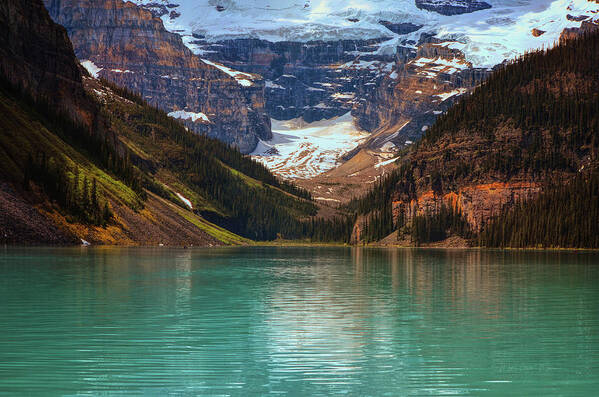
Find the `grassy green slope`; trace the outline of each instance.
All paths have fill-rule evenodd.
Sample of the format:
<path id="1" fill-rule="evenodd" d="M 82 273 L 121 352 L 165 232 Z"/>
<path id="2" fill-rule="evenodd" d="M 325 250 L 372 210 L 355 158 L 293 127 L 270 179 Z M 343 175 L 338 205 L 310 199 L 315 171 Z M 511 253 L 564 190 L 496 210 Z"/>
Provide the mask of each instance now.
<path id="1" fill-rule="evenodd" d="M 256 240 L 271 240 L 279 236 L 294 238 L 305 236 L 305 229 L 302 220 L 316 214 L 316 207 L 307 192 L 290 184 L 279 181 L 263 166 L 217 140 L 194 134 L 161 111 L 151 107 L 136 95 L 106 82 L 86 79 L 90 92 L 99 92 L 98 99 L 103 102 L 103 111 L 110 123 L 132 155 L 132 162 L 149 176 L 147 188 L 167 199 L 180 201 L 172 191 L 182 194 L 192 202 L 196 211 L 223 226 L 243 236 Z"/>
<path id="2" fill-rule="evenodd" d="M 54 115 L 52 110 L 5 85 L 0 95 L 0 127 L 4 132 L 0 137 L 0 169 L 4 178 L 18 185 L 25 180 L 31 158 L 50 158 L 51 164 L 64 163 L 67 181 L 77 179 L 77 187 L 83 192 L 84 181 L 96 181 L 102 202 L 107 201 L 112 209 L 126 208 L 139 216 L 153 218 L 148 214 L 158 209 L 148 209 L 148 193 L 153 193 L 151 198 L 165 200 L 172 211 L 222 243 L 247 243 L 251 240 L 270 240 L 278 237 L 295 238 L 306 236 L 306 227 L 303 221 L 316 213 L 316 207 L 307 193 L 291 184 L 280 182 L 264 167 L 218 141 L 191 133 L 163 112 L 151 107 L 135 95 L 112 85 L 85 76 L 85 84 L 91 101 L 96 102 L 102 126 L 97 128 L 105 138 L 78 139 L 88 133 Z M 119 235 L 104 233 L 68 208 L 61 208 L 55 197 L 50 197 L 46 209 L 54 214 L 52 219 L 79 236 L 95 228 L 94 239 L 119 244 Z M 121 243 L 128 244 L 136 241 L 134 230 L 130 230 L 125 216 L 117 211 L 113 225 L 118 223 L 121 230 L 128 230 L 128 237 Z M 114 148 L 109 154 L 97 154 L 100 150 L 94 145 L 95 141 Z M 116 156 L 120 159 L 118 166 L 114 165 Z M 187 199 L 192 203 L 193 209 L 188 208 Z M 77 169 L 79 179 L 74 176 Z M 40 186 L 34 178 L 34 185 Z"/>
<path id="3" fill-rule="evenodd" d="M 142 223 L 154 223 L 156 209 L 151 205 L 147 205 L 148 197 L 137 192 L 112 173 L 104 169 L 101 165 L 91 160 L 89 152 L 60 138 L 65 135 L 56 124 L 50 121 L 32 105 L 16 96 L 9 90 L 3 88 L 0 92 L 0 169 L 2 180 L 11 182 L 18 187 L 24 196 L 30 196 L 30 203 L 35 206 L 53 222 L 63 229 L 81 238 L 87 238 L 99 243 L 127 244 L 150 243 L 151 241 L 138 239 L 129 228 L 127 220 L 119 216 L 118 210 L 108 227 L 102 227 L 86 224 L 37 189 L 29 192 L 21 188 L 28 164 L 28 158 L 42 152 L 50 158 L 63 160 L 71 170 L 77 167 L 81 179 L 96 180 L 101 197 L 109 202 L 113 210 L 120 209 L 134 215 L 136 221 Z M 180 217 L 190 224 L 195 226 L 199 235 L 206 234 L 218 242 L 226 244 L 246 244 L 250 241 L 209 222 L 199 215 L 189 210 L 173 191 L 165 187 L 165 192 L 170 192 L 172 202 L 164 202 L 162 207 L 171 210 L 159 215 L 173 218 Z M 181 187 L 180 191 L 184 195 L 189 191 L 173 177 L 174 186 Z M 155 237 L 159 242 L 162 236 L 158 233 Z M 153 201 L 160 200 L 152 195 Z M 69 178 L 73 178 L 73 174 L 69 172 Z M 193 234 L 193 229 L 188 232 Z"/>

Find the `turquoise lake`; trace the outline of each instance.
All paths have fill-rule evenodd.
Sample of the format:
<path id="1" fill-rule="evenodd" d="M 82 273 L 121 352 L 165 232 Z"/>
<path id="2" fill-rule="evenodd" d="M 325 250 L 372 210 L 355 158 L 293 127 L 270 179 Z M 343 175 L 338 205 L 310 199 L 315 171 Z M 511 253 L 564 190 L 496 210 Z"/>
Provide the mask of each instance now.
<path id="1" fill-rule="evenodd" d="M 354 248 L 278 248 L 170 249 L 112 248 L 0 248 L 0 395 L 87 395 L 226 396 L 281 395 L 306 396 L 338 394 L 355 396 L 468 395 L 535 395 L 544 396 L 597 395 L 599 388 L 599 252 L 577 252 L 378 249 Z"/>

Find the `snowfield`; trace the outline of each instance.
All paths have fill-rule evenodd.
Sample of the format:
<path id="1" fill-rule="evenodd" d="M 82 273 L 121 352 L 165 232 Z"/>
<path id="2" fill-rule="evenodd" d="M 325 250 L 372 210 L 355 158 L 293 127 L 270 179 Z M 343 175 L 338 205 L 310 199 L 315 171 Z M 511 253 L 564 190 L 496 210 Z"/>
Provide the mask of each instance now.
<path id="1" fill-rule="evenodd" d="M 476 67 L 490 67 L 530 50 L 553 45 L 564 28 L 577 27 L 582 23 L 566 19 L 567 15 L 587 15 L 598 19 L 599 4 L 585 0 L 486 0 L 493 8 L 466 14 L 447 16 L 417 8 L 413 0 L 195 0 L 133 0 L 138 4 L 171 4 L 169 10 L 182 14 L 172 19 L 168 13 L 162 16 L 166 29 L 181 34 L 185 43 L 196 53 L 202 54 L 202 48 L 192 42 L 202 37 L 209 41 L 239 38 L 257 38 L 273 41 L 298 41 L 305 42 L 317 40 L 332 41 L 344 39 L 390 38 L 379 46 L 379 53 L 394 53 L 397 45 L 408 40 L 417 41 L 423 32 L 434 32 L 438 38 L 450 41 L 466 54 L 466 59 Z M 382 25 L 380 21 L 395 23 L 410 23 L 423 26 L 420 30 L 406 35 L 395 34 Z M 535 28 L 546 32 L 538 37 L 534 37 L 531 31 Z"/>
<path id="2" fill-rule="evenodd" d="M 361 55 L 394 55 L 399 46 L 415 48 L 423 33 L 434 35 L 439 41 L 436 45 L 463 52 L 465 59 L 446 57 L 429 58 L 421 56 L 410 61 L 413 66 L 420 68 L 419 75 L 423 78 L 437 78 L 440 73 L 453 74 L 470 67 L 489 68 L 534 49 L 553 46 L 564 29 L 581 26 L 579 16 L 586 15 L 588 20 L 599 20 L 599 2 L 584 0 L 485 0 L 492 8 L 465 14 L 445 16 L 438 13 L 417 8 L 414 0 L 132 0 L 164 14 L 161 17 L 167 30 L 181 35 L 184 43 L 207 64 L 215 67 L 233 78 L 243 87 L 252 87 L 261 77 L 257 75 L 238 71 L 209 59 L 206 43 L 239 38 L 256 38 L 274 42 L 283 41 L 305 42 L 308 47 L 310 41 L 335 41 L 353 39 L 385 39 L 376 45 L 375 53 L 361 53 L 356 48 L 354 60 L 335 66 L 340 74 L 345 69 L 369 70 L 396 80 L 400 77 L 392 62 L 375 60 Z M 277 175 L 291 179 L 310 178 L 336 167 L 341 156 L 363 142 L 368 135 L 355 127 L 350 113 L 340 117 L 308 124 L 302 120 L 272 121 L 273 139 L 267 142 L 260 141 L 252 154 L 253 158 L 261 162 Z M 195 122 L 210 122 L 206 114 L 178 111 L 168 114 L 174 117 Z M 352 102 L 362 101 L 349 89 L 341 89 L 331 94 L 333 100 Z M 385 26 L 402 23 L 421 26 L 419 30 L 406 34 L 396 34 Z M 434 101 L 440 103 L 464 94 L 466 89 L 461 88 L 450 91 L 438 93 Z M 95 76 L 102 70 L 89 61 L 82 61 L 83 65 Z M 393 162 L 392 158 L 384 157 L 376 164 L 377 169 Z M 268 89 L 285 89 L 273 81 L 265 81 Z M 324 88 L 331 88 L 331 83 L 317 83 Z M 324 101 L 314 108 L 329 108 Z M 532 31 L 544 32 L 536 38 Z M 398 129 L 388 140 L 400 133 Z M 323 90 L 312 86 L 309 90 Z"/>
<path id="3" fill-rule="evenodd" d="M 210 121 L 208 117 L 208 116 L 203 113 L 197 113 L 178 110 L 180 111 L 175 111 L 168 113 L 168 116 L 178 119 L 186 120 L 190 120 L 193 122 L 195 122 L 199 120 L 203 122 L 209 123 Z"/>
<path id="4" fill-rule="evenodd" d="M 245 87 L 249 87 L 253 85 L 253 80 L 258 77 L 251 74 L 238 71 L 232 69 L 228 67 L 221 64 L 204 59 L 201 60 L 207 64 L 215 67 L 232 77 L 241 85 Z"/>
<path id="5" fill-rule="evenodd" d="M 193 210 L 193 206 L 190 200 L 185 197 L 179 193 L 177 191 L 176 193 L 177 197 L 188 207 L 189 207 L 189 209 Z"/>
<path id="6" fill-rule="evenodd" d="M 300 119 L 285 121 L 272 120 L 273 139 L 267 142 L 261 141 L 251 156 L 268 167 L 271 171 L 280 176 L 288 179 L 309 178 L 330 170 L 339 164 L 338 160 L 345 153 L 351 150 L 361 143 L 369 134 L 359 130 L 355 127 L 352 116 L 348 113 L 336 118 L 310 123 L 306 123 Z"/>
<path id="7" fill-rule="evenodd" d="M 89 73 L 92 77 L 97 78 L 98 78 L 99 74 L 103 69 L 96 66 L 92 61 L 88 60 L 84 60 L 79 63 L 89 72 Z"/>

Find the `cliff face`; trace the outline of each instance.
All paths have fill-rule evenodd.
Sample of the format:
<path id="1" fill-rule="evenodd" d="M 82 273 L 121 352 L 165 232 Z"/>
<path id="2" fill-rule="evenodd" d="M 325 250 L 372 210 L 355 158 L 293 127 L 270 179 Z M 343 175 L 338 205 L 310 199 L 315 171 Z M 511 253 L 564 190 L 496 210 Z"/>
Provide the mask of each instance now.
<path id="1" fill-rule="evenodd" d="M 542 186 L 540 182 L 517 181 L 503 182 L 481 183 L 461 186 L 455 191 L 439 194 L 432 190 L 421 191 L 414 199 L 401 198 L 399 195 L 392 203 L 392 211 L 395 221 L 401 217 L 409 224 L 416 215 L 436 213 L 443 207 L 459 209 L 474 232 L 480 232 L 485 224 L 493 217 L 499 215 L 505 206 L 511 207 L 518 203 L 532 199 L 540 193 Z"/>
<path id="2" fill-rule="evenodd" d="M 92 117 L 81 80 L 81 74 L 66 32 L 63 27 L 55 23 L 48 17 L 48 13 L 41 2 L 33 1 L 5 0 L 0 5 L 0 74 L 13 85 L 20 87 L 32 97 L 41 98 L 62 112 L 68 113 L 79 122 L 89 126 L 92 122 Z"/>
<path id="3" fill-rule="evenodd" d="M 421 43 L 416 50 L 406 48 L 398 50 L 398 55 L 392 72 L 378 81 L 375 89 L 364 85 L 358 87 L 358 96 L 364 99 L 356 103 L 352 112 L 358 125 L 363 129 L 374 132 L 373 136 L 364 146 L 375 148 L 383 146 L 387 141 L 399 148 L 416 141 L 434 122 L 437 117 L 445 111 L 462 95 L 470 91 L 491 72 L 489 69 L 473 68 L 471 64 L 465 60 L 464 54 L 458 49 L 451 48 L 458 43 L 431 41 Z"/>
<path id="4" fill-rule="evenodd" d="M 266 109 L 271 117 L 281 120 L 303 117 L 307 122 L 339 116 L 351 111 L 356 100 L 355 88 L 361 81 L 374 79 L 390 69 L 394 57 L 376 54 L 377 47 L 385 38 L 366 40 L 354 40 L 295 42 L 288 41 L 272 42 L 256 39 L 244 39 L 228 40 L 211 43 L 201 39 L 193 40 L 192 44 L 199 47 L 209 58 L 223 63 L 236 69 L 262 75 L 266 81 Z"/>
<path id="5" fill-rule="evenodd" d="M 105 78 L 139 93 L 149 102 L 169 112 L 181 110 L 193 113 L 203 113 L 208 118 L 187 124 L 194 129 L 236 146 L 243 152 L 251 152 L 260 138 L 267 139 L 271 136 L 269 119 L 264 113 L 264 82 L 257 78 L 242 81 L 236 78 L 234 72 L 205 63 L 185 46 L 178 35 L 166 31 L 160 19 L 154 18 L 150 12 L 131 3 L 118 0 L 44 0 L 52 18 L 66 28 L 79 59 L 88 63 L 99 77 Z"/>
<path id="6" fill-rule="evenodd" d="M 574 16 L 568 15 L 568 19 L 576 21 L 582 20 L 581 26 L 578 28 L 568 28 L 563 31 L 560 36 L 560 43 L 564 43 L 567 41 L 575 38 L 582 34 L 590 34 L 594 33 L 599 32 L 599 22 L 592 20 L 590 20 L 588 16 Z"/>
<path id="7" fill-rule="evenodd" d="M 373 133 L 372 137 L 355 152 L 364 147 L 378 149 L 390 141 L 397 149 L 417 140 L 442 112 L 446 110 L 458 97 L 471 89 L 489 74 L 491 70 L 484 68 L 475 68 L 466 60 L 460 48 L 463 44 L 451 41 L 441 41 L 423 33 L 415 49 L 403 47 L 396 48 L 396 55 L 390 55 L 380 51 L 380 46 L 386 39 L 299 42 L 272 42 L 255 39 L 236 39 L 213 43 L 197 38 L 191 43 L 201 49 L 205 56 L 238 70 L 261 75 L 266 81 L 266 112 L 275 119 L 286 120 L 301 117 L 308 122 L 335 117 L 351 112 L 358 127 Z"/>
<path id="8" fill-rule="evenodd" d="M 415 0 L 415 3 L 418 8 L 439 13 L 446 16 L 463 14 L 466 13 L 470 13 L 481 10 L 492 8 L 492 6 L 484 1 L 470 0 Z"/>
<path id="9" fill-rule="evenodd" d="M 494 2 L 493 6 L 481 0 L 464 0 L 364 1 L 360 8 L 343 1 L 327 2 L 328 8 L 291 0 L 280 0 L 274 3 L 255 0 L 236 1 L 190 0 L 133 0 L 135 4 L 147 11 L 144 18 L 159 17 L 169 31 L 180 36 L 187 47 L 199 57 L 223 64 L 234 69 L 263 76 L 265 80 L 265 94 L 249 106 L 263 111 L 275 119 L 284 120 L 301 117 L 309 122 L 341 115 L 351 111 L 361 127 L 375 134 L 369 145 L 376 147 L 390 142 L 399 147 L 417 138 L 454 99 L 486 75 L 488 70 L 475 67 L 491 67 L 517 55 L 525 49 L 549 45 L 557 39 L 556 32 L 567 26 L 577 26 L 589 9 L 583 4 L 560 5 L 548 14 L 541 10 L 532 11 L 527 1 L 518 3 Z M 176 103 L 177 109 L 208 114 L 193 99 L 192 107 L 186 108 L 187 100 Z M 178 83 L 164 82 L 170 89 L 184 91 L 187 80 L 179 77 Z M 147 97 L 154 101 L 164 87 L 149 87 Z M 107 68 L 99 73 L 111 73 L 110 68 L 133 71 L 116 65 Z M 546 32 L 537 38 L 531 32 L 538 28 Z M 132 80 L 132 76 L 112 76 L 113 79 Z M 564 26 L 567 13 L 575 15 Z M 538 20 L 526 15 L 540 12 Z M 210 125 L 199 125 L 198 129 L 211 129 Z M 95 4 L 108 4 L 109 0 L 100 0 Z M 155 80 L 168 74 L 160 71 Z M 497 33 L 492 35 L 478 33 L 490 31 Z M 475 13 L 470 18 L 460 14 Z M 452 68 L 454 59 L 460 67 Z M 466 67 L 466 59 L 474 63 Z M 143 33 L 149 37 L 158 33 Z M 253 86 L 261 86 L 257 79 Z"/>
<path id="10" fill-rule="evenodd" d="M 504 207 L 536 197 L 541 190 L 544 180 L 551 175 L 555 175 L 552 170 L 534 171 L 524 168 L 507 171 L 497 165 L 499 154 L 508 158 L 535 156 L 533 152 L 522 154 L 522 148 L 530 138 L 530 135 L 508 122 L 501 125 L 492 131 L 494 135 L 490 137 L 483 132 L 463 131 L 444 137 L 433 144 L 423 144 L 411 154 L 409 160 L 410 167 L 409 178 L 412 183 L 399 185 L 391 197 L 393 218 L 397 221 L 401 217 L 407 225 L 416 215 L 431 214 L 438 212 L 442 206 L 460 210 L 473 231 L 478 232 L 494 216 L 498 215 Z M 577 159 L 573 168 L 579 167 L 583 164 L 582 159 Z M 575 158 L 575 154 L 564 149 L 565 156 Z M 548 147 L 552 144 L 549 138 L 542 144 Z M 572 172 L 560 170 L 554 172 L 567 174 Z"/>

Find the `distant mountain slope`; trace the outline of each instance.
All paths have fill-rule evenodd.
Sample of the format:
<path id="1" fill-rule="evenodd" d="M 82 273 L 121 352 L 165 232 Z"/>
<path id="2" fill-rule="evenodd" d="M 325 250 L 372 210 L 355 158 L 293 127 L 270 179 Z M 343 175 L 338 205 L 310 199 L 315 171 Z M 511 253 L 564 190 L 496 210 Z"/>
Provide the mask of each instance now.
<path id="1" fill-rule="evenodd" d="M 289 184 L 279 182 L 268 170 L 217 140 L 196 135 L 134 94 L 105 81 L 97 80 L 78 67 L 73 51 L 63 28 L 53 22 L 39 0 L 27 2 L 8 0 L 0 5 L 0 25 L 9 27 L 6 41 L 0 42 L 2 61 L 0 93 L 0 219 L 0 241 L 15 243 L 63 243 L 83 239 L 93 243 L 114 244 L 146 244 L 211 245 L 248 243 L 247 239 L 231 232 L 222 226 L 254 239 L 271 239 L 281 235 L 298 235 L 307 231 L 302 220 L 315 213 L 315 208 L 306 193 Z M 43 51 L 33 51 L 40 42 L 45 44 Z"/>
<path id="2" fill-rule="evenodd" d="M 384 147 L 395 153 L 421 137 L 426 128 L 461 95 L 469 91 L 497 65 L 531 50 L 554 45 L 564 29 L 579 28 L 581 24 L 598 18 L 599 3 L 583 0 L 494 0 L 482 1 L 460 0 L 312 0 L 308 1 L 278 0 L 134 0 L 162 20 L 167 30 L 181 35 L 185 44 L 202 58 L 222 63 L 235 69 L 261 75 L 265 80 L 265 110 L 275 121 L 302 118 L 308 122 L 329 119 L 351 112 L 357 126 L 373 134 L 353 154 L 362 149 L 378 150 Z"/>
<path id="3" fill-rule="evenodd" d="M 409 154 L 400 160 L 400 166 L 390 177 L 379 183 L 369 195 L 353 203 L 352 207 L 360 213 L 385 218 L 368 235 L 373 239 L 380 239 L 394 229 L 404 236 L 411 234 L 412 240 L 423 242 L 430 238 L 431 228 L 440 221 L 439 212 L 446 207 L 446 221 L 455 226 L 465 222 L 470 232 L 479 233 L 496 216 L 520 202 L 533 199 L 548 186 L 594 170 L 599 164 L 599 79 L 596 66 L 599 61 L 599 34 L 588 33 L 566 41 L 552 49 L 528 54 L 497 71 L 471 95 L 460 101 L 436 122 Z M 419 222 L 421 233 L 414 231 L 415 222 Z"/>
<path id="4" fill-rule="evenodd" d="M 181 34 L 186 44 L 196 52 L 201 53 L 205 43 L 244 38 L 262 39 L 272 42 L 334 42 L 388 38 L 380 47 L 381 52 L 394 53 L 398 46 L 415 46 L 423 32 L 443 41 L 453 40 L 463 43 L 466 60 L 476 67 L 491 67 L 528 50 L 549 45 L 556 41 L 564 28 L 580 26 L 580 21 L 565 18 L 567 13 L 577 16 L 588 10 L 597 10 L 597 4 L 592 1 L 581 0 L 489 0 L 485 1 L 461 0 L 366 0 L 357 1 L 337 0 L 279 0 L 275 2 L 267 0 L 134 0 L 135 3 L 145 5 L 163 20 L 167 29 Z M 534 27 L 545 32 L 535 39 L 530 33 Z"/>

